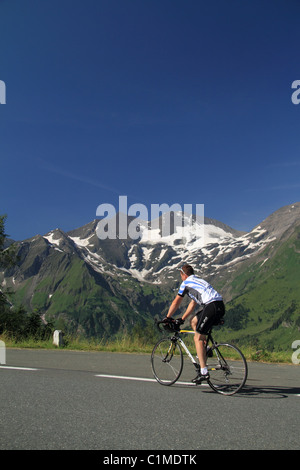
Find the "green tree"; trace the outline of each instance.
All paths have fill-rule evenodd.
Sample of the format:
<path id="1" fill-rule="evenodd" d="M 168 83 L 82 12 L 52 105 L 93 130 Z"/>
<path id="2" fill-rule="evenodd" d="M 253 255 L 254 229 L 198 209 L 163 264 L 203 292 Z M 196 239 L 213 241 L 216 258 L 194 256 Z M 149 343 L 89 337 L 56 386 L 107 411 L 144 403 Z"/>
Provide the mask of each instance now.
<path id="1" fill-rule="evenodd" d="M 48 339 L 52 333 L 53 327 L 52 323 L 45 324 L 42 320 L 40 312 L 36 310 L 30 313 L 25 310 L 23 306 L 13 307 L 7 297 L 10 292 L 3 292 L 0 288 L 0 334 L 4 332 L 18 340 L 25 338 Z M 17 263 L 16 248 L 14 244 L 8 245 L 7 240 L 7 236 L 5 232 L 5 225 L 6 215 L 0 216 L 0 269 L 6 269 L 12 267 Z"/>
<path id="2" fill-rule="evenodd" d="M 14 244 L 9 245 L 11 246 L 6 247 L 7 235 L 5 232 L 5 222 L 7 217 L 7 215 L 0 216 L 0 269 L 6 269 L 16 264 L 17 260 L 16 255 L 16 250 Z M 7 294 L 0 289 L 0 311 L 7 309 L 9 305 L 7 298 Z"/>
<path id="3" fill-rule="evenodd" d="M 17 259 L 16 258 L 15 248 L 14 244 L 9 245 L 11 246 L 6 247 L 7 235 L 5 232 L 5 222 L 7 217 L 7 215 L 0 216 L 0 267 L 3 268 L 7 268 L 12 266 L 16 264 Z"/>

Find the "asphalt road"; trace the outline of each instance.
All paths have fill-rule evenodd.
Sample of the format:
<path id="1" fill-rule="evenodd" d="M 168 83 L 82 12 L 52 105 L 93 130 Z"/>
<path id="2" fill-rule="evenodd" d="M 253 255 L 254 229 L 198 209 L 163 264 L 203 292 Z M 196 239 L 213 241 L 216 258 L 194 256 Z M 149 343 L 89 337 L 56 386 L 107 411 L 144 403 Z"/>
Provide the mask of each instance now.
<path id="1" fill-rule="evenodd" d="M 214 392 L 205 384 L 200 386 L 176 385 L 166 388 L 156 382 L 142 379 L 153 379 L 149 355 L 140 355 L 94 352 L 86 352 L 51 350 L 25 350 L 7 349 L 6 354 L 6 365 L 0 367 L 0 450 L 7 450 L 143 450 L 196 451 L 206 449 L 220 450 L 225 449 L 299 449 L 300 369 L 299 365 L 277 365 L 250 363 L 248 380 L 244 389 L 238 394 L 231 397 L 225 397 Z M 196 374 L 186 361 L 182 380 L 189 380 Z"/>

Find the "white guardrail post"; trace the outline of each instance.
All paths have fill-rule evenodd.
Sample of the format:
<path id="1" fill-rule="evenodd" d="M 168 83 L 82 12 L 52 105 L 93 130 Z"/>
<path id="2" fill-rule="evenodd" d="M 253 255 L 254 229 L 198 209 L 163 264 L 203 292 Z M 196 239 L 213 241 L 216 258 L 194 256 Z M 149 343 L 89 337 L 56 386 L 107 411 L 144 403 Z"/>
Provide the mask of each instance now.
<path id="1" fill-rule="evenodd" d="M 6 348 L 5 343 L 4 341 L 0 341 L 0 364 L 5 365 L 6 363 Z"/>

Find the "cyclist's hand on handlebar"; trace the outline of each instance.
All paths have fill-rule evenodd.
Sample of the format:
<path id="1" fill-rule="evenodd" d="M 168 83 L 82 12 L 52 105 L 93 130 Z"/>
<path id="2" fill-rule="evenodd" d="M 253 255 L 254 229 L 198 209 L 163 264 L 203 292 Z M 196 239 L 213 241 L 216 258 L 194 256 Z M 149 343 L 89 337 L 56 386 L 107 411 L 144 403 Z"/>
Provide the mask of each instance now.
<path id="1" fill-rule="evenodd" d="M 173 319 L 169 317 L 165 317 L 162 321 L 164 323 L 168 323 L 174 321 Z"/>
<path id="2" fill-rule="evenodd" d="M 173 322 L 177 325 L 181 325 L 185 322 L 184 321 L 182 318 L 174 319 L 170 317 L 165 317 L 162 321 L 162 322 L 167 323 L 172 323 L 170 322 L 174 323 Z"/>

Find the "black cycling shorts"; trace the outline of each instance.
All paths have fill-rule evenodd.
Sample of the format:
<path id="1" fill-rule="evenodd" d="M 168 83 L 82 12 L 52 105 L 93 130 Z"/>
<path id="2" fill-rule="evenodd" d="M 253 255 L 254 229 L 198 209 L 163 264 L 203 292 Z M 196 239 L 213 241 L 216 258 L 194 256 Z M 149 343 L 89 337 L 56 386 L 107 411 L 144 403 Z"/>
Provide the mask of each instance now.
<path id="1" fill-rule="evenodd" d="M 198 319 L 196 329 L 198 333 L 206 335 L 208 333 L 212 326 L 217 325 L 225 313 L 225 307 L 223 301 L 215 301 L 205 305 L 203 310 L 196 313 L 197 319 Z"/>

